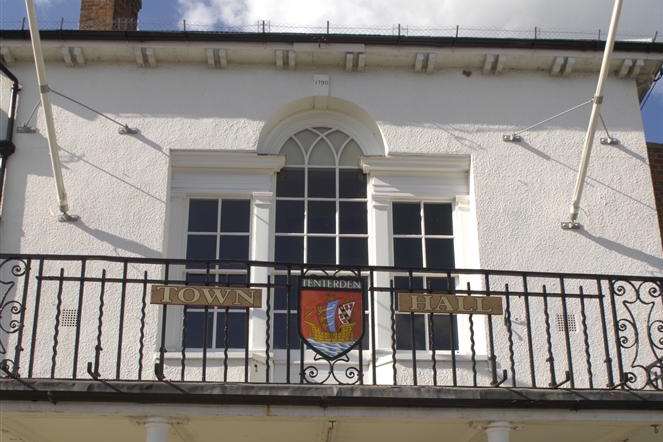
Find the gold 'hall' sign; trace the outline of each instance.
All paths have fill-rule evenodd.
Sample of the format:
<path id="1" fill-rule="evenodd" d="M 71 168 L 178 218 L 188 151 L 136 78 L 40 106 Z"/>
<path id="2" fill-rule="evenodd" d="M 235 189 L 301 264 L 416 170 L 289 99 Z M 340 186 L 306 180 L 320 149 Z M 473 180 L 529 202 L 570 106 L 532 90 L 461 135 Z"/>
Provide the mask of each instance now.
<path id="1" fill-rule="evenodd" d="M 154 285 L 151 289 L 151 304 L 193 305 L 238 308 L 260 308 L 262 305 L 262 291 L 257 289 L 238 287 L 203 286 Z"/>
<path id="2" fill-rule="evenodd" d="M 447 294 L 423 293 L 398 293 L 398 312 L 458 314 L 470 314 L 499 315 L 503 314 L 502 298 L 495 296 L 486 297 L 470 296 L 462 296 Z"/>

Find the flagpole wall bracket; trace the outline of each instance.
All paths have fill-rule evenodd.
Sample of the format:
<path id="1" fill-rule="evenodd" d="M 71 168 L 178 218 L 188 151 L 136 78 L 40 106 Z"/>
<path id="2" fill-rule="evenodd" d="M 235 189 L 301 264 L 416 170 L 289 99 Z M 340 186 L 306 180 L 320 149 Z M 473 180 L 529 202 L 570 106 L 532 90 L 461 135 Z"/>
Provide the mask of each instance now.
<path id="1" fill-rule="evenodd" d="M 34 127 L 29 126 L 26 124 L 27 125 L 22 125 L 17 127 L 16 130 L 19 133 L 36 133 L 36 128 Z"/>
<path id="2" fill-rule="evenodd" d="M 618 139 L 613 137 L 603 137 L 600 139 L 600 143 L 603 145 L 608 145 L 612 146 L 619 145 L 620 143 Z"/>
<path id="3" fill-rule="evenodd" d="M 125 124 L 118 129 L 118 133 L 124 135 L 135 135 L 139 133 L 139 130 L 136 128 L 132 128 Z"/>
<path id="4" fill-rule="evenodd" d="M 514 133 L 515 134 L 506 134 L 502 136 L 503 141 L 508 142 L 520 142 L 522 141 L 522 137 L 518 134 Z"/>
<path id="5" fill-rule="evenodd" d="M 61 222 L 76 222 L 80 220 L 80 217 L 77 215 L 72 215 L 65 212 L 62 212 L 58 217 L 58 221 Z"/>
<path id="6" fill-rule="evenodd" d="M 578 230 L 581 228 L 581 224 L 576 221 L 568 221 L 564 222 L 561 222 L 561 226 L 562 230 Z"/>

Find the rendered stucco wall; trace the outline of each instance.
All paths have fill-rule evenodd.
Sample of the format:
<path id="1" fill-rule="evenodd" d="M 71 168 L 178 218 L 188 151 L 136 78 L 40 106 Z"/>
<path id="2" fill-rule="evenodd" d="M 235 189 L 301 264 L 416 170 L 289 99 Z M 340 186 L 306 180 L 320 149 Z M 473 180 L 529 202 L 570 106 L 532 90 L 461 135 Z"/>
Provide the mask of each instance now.
<path id="1" fill-rule="evenodd" d="M 485 76 L 476 70 L 469 78 L 452 69 L 428 75 L 386 70 L 356 74 L 326 70 L 331 76 L 331 95 L 357 104 L 375 118 L 390 153 L 447 153 L 471 155 L 476 199 L 480 266 L 486 268 L 640 274 L 659 274 L 663 264 L 645 142 L 633 81 L 609 79 L 604 116 L 621 145 L 612 147 L 595 144 L 580 219 L 585 228 L 578 232 L 561 231 L 558 223 L 567 218 L 588 108 L 560 118 L 545 128 L 526 134 L 522 144 L 502 143 L 501 134 L 541 119 L 583 101 L 593 90 L 594 76 L 575 75 L 570 78 L 551 78 L 545 73 L 509 72 L 499 76 Z M 0 228 L 1 252 L 118 254 L 155 257 L 162 253 L 168 193 L 168 156 L 171 149 L 209 149 L 254 150 L 264 122 L 286 104 L 312 94 L 312 71 L 278 72 L 270 68 L 233 68 L 219 72 L 196 65 L 161 65 L 155 69 L 141 69 L 131 65 L 92 64 L 76 70 L 52 63 L 48 67 L 49 81 L 55 88 L 141 129 L 139 137 L 120 136 L 115 125 L 61 99 L 54 99 L 59 143 L 63 150 L 64 174 L 73 214 L 82 216 L 78 224 L 57 223 L 53 186 L 41 112 L 38 116 L 38 134 L 16 134 L 17 151 L 8 164 L 5 206 Z M 37 99 L 32 65 L 22 63 L 11 66 L 23 85 L 18 121 L 23 122 Z"/>
<path id="2" fill-rule="evenodd" d="M 653 188 L 655 197 L 660 228 L 663 230 L 663 145 L 655 143 L 648 143 L 648 154 L 652 177 Z"/>
<path id="3" fill-rule="evenodd" d="M 330 71 L 332 96 L 355 103 L 376 121 L 390 154 L 458 154 L 471 156 L 470 208 L 476 216 L 479 255 L 467 260 L 483 268 L 522 270 L 660 275 L 663 262 L 645 143 L 634 82 L 610 78 L 604 115 L 620 147 L 595 146 L 581 212 L 582 231 L 561 231 L 559 222 L 566 219 L 587 118 L 588 108 L 558 119 L 545 128 L 524 135 L 523 144 L 502 143 L 502 134 L 542 119 L 585 100 L 593 89 L 594 76 L 575 75 L 569 78 L 551 78 L 546 73 L 508 72 L 500 76 L 485 76 L 476 70 L 469 78 L 454 70 L 445 70 L 428 76 L 388 69 L 360 74 Z M 16 134 L 17 151 L 8 162 L 5 200 L 0 227 L 0 252 L 79 254 L 160 257 L 165 249 L 169 208 L 173 204 L 169 189 L 169 154 L 176 149 L 255 150 L 264 123 L 290 102 L 312 95 L 312 71 L 277 72 L 269 68 L 234 67 L 219 72 L 196 65 L 161 65 L 155 69 L 141 69 L 131 65 L 92 64 L 75 70 L 56 63 L 47 66 L 51 86 L 140 129 L 139 136 L 120 136 L 115 125 L 69 102 L 55 98 L 55 117 L 71 211 L 82 218 L 78 223 L 59 223 L 42 117 L 39 113 L 37 134 Z M 126 314 L 123 375 L 135 377 L 135 355 L 138 351 L 138 320 L 141 314 L 139 286 L 130 287 Z M 113 355 L 117 354 L 118 304 L 119 288 L 116 283 L 106 294 L 103 371 L 107 377 L 113 370 Z M 87 332 L 82 335 L 79 374 L 86 376 L 83 358 L 91 359 L 95 344 L 98 286 L 90 283 L 81 312 Z M 33 67 L 25 63 L 11 66 L 24 87 L 17 121 L 24 122 L 37 99 Z M 44 298 L 39 330 L 53 330 L 56 281 L 44 282 Z M 159 309 L 148 308 L 145 344 L 151 352 L 158 335 Z M 39 340 L 36 365 L 40 375 L 48 375 L 51 342 Z M 74 332 L 70 329 L 61 331 L 60 368 L 70 357 Z M 78 289 L 75 281 L 64 284 L 64 306 L 76 307 Z M 261 359 L 251 355 L 252 376 L 261 377 Z M 241 377 L 242 357 L 232 361 L 231 375 Z M 496 336 L 504 367 L 505 335 Z M 129 267 L 127 276 L 139 280 L 142 269 Z M 145 376 L 152 377 L 152 356 L 147 356 Z M 265 337 L 254 334 L 256 352 L 261 349 Z M 100 275 L 101 265 L 88 266 L 88 275 Z M 389 379 L 391 367 L 385 364 L 378 375 Z M 106 267 L 117 276 L 122 270 L 119 264 Z M 544 348 L 543 335 L 536 336 L 536 349 Z M 486 379 L 486 363 L 481 360 L 481 383 Z M 541 321 L 541 306 L 536 304 L 534 321 Z M 67 275 L 80 271 L 73 264 L 66 269 Z M 402 376 L 411 378 L 405 361 Z M 192 377 L 196 375 L 195 361 L 190 361 Z M 467 378 L 469 368 L 466 363 L 461 377 Z M 47 274 L 57 274 L 58 268 L 48 268 Z M 179 361 L 176 356 L 170 368 L 177 368 Z M 522 318 L 522 308 L 513 314 Z"/>

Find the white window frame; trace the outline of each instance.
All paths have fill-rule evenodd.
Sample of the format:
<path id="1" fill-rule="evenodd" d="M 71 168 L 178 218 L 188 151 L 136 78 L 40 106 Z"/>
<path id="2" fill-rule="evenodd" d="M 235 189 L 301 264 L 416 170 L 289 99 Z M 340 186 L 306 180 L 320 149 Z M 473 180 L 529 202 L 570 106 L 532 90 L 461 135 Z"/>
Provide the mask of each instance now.
<path id="1" fill-rule="evenodd" d="M 455 234 L 456 225 L 453 219 L 454 218 L 455 206 L 454 201 L 446 199 L 411 199 L 395 199 L 390 202 L 390 212 L 392 219 L 390 235 L 392 243 L 396 238 L 406 238 L 419 239 L 421 244 L 422 254 L 422 268 L 428 268 L 426 253 L 426 239 L 452 239 L 454 243 L 454 259 L 455 261 L 456 237 L 454 234 L 450 235 L 428 235 L 425 231 L 425 227 L 424 208 L 425 204 L 450 204 L 452 207 L 452 221 Z M 399 203 L 416 203 L 419 205 L 420 217 L 420 234 L 394 234 L 393 229 L 393 205 Z M 415 350 L 418 352 L 429 352 L 423 354 L 431 354 L 433 350 L 430 348 L 429 335 L 429 331 L 430 323 L 428 319 L 429 314 L 418 314 L 424 316 L 424 334 L 425 350 Z M 413 278 L 422 277 L 425 287 L 426 279 L 430 277 L 437 278 L 446 278 L 446 276 L 434 274 L 413 275 Z M 407 273 L 392 272 L 391 278 L 402 276 L 408 277 Z M 397 352 L 407 352 L 411 357 L 411 349 L 397 349 Z M 451 350 L 435 349 L 436 354 L 442 352 L 451 353 Z M 394 255 L 392 252 L 391 259 L 391 265 L 395 265 L 394 260 Z M 453 277 L 454 285 L 458 285 L 457 278 Z M 397 311 L 396 316 L 401 315 L 410 315 L 407 313 L 398 313 Z M 455 336 L 458 341 L 460 347 L 460 336 Z"/>
<path id="2" fill-rule="evenodd" d="M 308 242 L 311 237 L 328 238 L 335 238 L 335 253 L 334 262 L 337 266 L 340 262 L 340 238 L 364 238 L 368 241 L 368 231 L 364 234 L 349 234 L 340 232 L 340 206 L 342 202 L 364 202 L 368 213 L 368 196 L 361 198 L 340 197 L 340 171 L 345 170 L 361 170 L 359 164 L 357 167 L 340 165 L 341 158 L 350 142 L 354 141 L 361 148 L 358 143 L 351 135 L 336 127 L 327 125 L 328 130 L 322 134 L 315 127 L 308 127 L 302 130 L 309 130 L 318 134 L 319 138 L 314 141 L 306 150 L 295 137 L 298 132 L 294 133 L 286 141 L 293 139 L 300 149 L 304 160 L 304 165 L 290 165 L 286 164 L 285 168 L 304 171 L 304 182 L 303 197 L 284 197 L 276 196 L 276 201 L 302 201 L 304 205 L 304 224 L 302 233 L 275 233 L 275 237 L 303 237 L 303 262 L 308 262 Z M 331 233 L 312 233 L 308 231 L 308 205 L 310 201 L 331 202 L 335 202 L 335 231 Z M 309 169 L 334 169 L 335 179 L 335 197 L 310 197 L 308 193 L 309 181 Z M 329 148 L 334 158 L 334 165 L 310 165 L 310 158 L 311 154 L 320 139 L 324 139 L 329 144 Z M 331 146 L 333 143 L 327 138 L 328 134 L 336 131 L 341 132 L 348 137 L 337 153 Z"/>
<path id="3" fill-rule="evenodd" d="M 479 268 L 476 216 L 474 212 L 471 178 L 471 157 L 464 155 L 403 155 L 384 157 L 367 157 L 362 159 L 362 168 L 369 176 L 369 262 L 373 265 L 393 266 L 393 217 L 392 208 L 394 202 L 414 202 L 451 203 L 454 229 L 454 250 L 455 268 Z M 456 358 L 461 359 L 470 356 L 469 319 L 468 315 L 457 315 L 458 347 Z M 487 358 L 486 320 L 484 316 L 474 315 L 474 330 L 476 358 Z M 376 300 L 376 320 L 378 324 L 391 324 L 390 306 L 386 299 Z M 391 357 L 391 333 L 377 333 L 376 346 L 387 359 Z M 468 281 L 479 290 L 483 283 L 480 277 L 460 275 L 455 277 L 457 287 L 465 286 Z M 432 349 L 414 351 L 418 360 L 431 360 Z M 388 287 L 391 274 L 380 273 L 376 286 Z M 403 360 L 412 359 L 412 349 L 396 350 L 396 357 Z M 436 358 L 442 360 L 451 358 L 451 350 L 435 350 Z"/>
<path id="4" fill-rule="evenodd" d="M 300 149 L 305 163 L 301 165 L 285 165 L 284 168 L 304 170 L 304 184 L 303 197 L 277 197 L 275 189 L 275 201 L 302 201 L 304 205 L 304 218 L 303 233 L 280 233 L 274 232 L 274 237 L 303 237 L 303 263 L 308 262 L 308 239 L 312 237 L 324 237 L 335 238 L 335 266 L 340 264 L 340 238 L 366 238 L 368 247 L 367 264 L 370 264 L 370 229 L 368 225 L 370 218 L 368 179 L 367 182 L 366 197 L 360 198 L 349 198 L 340 196 L 340 170 L 361 170 L 360 163 L 356 167 L 339 165 L 341 158 L 347 146 L 354 141 L 362 152 L 364 146 L 342 127 L 337 127 L 332 120 L 331 123 L 303 126 L 299 126 L 283 139 L 281 150 L 289 140 L 293 139 Z M 308 233 L 308 201 L 324 201 L 335 202 L 335 233 Z M 349 234 L 340 232 L 340 202 L 362 202 L 366 204 L 367 218 L 367 230 L 365 234 Z M 334 169 L 335 175 L 335 197 L 308 197 L 308 170 L 315 169 Z M 309 159 L 314 147 L 321 138 L 326 140 L 334 158 L 334 165 L 309 165 Z M 303 130 L 311 130 L 321 135 L 306 150 L 294 136 Z M 338 131 L 345 134 L 347 138 L 338 152 L 330 146 L 334 144 L 325 137 L 334 131 Z M 277 361 L 285 359 L 285 352 L 289 350 L 294 358 L 298 357 L 301 349 L 280 347 L 273 346 Z M 275 299 L 272 299 L 272 314 L 288 315 L 287 309 L 276 309 Z M 369 329 L 364 331 L 368 334 L 368 344 L 364 351 L 370 353 L 372 340 L 370 335 L 375 332 L 370 329 L 370 320 L 369 321 Z M 364 308 L 364 314 L 370 318 L 370 311 L 372 307 L 368 300 Z M 290 314 L 297 318 L 298 305 L 292 306 Z M 276 276 L 284 276 L 285 272 L 275 272 L 271 275 L 275 281 Z M 327 132 L 321 133 L 316 129 L 320 127 L 328 128 Z M 275 320 L 273 320 L 271 336 L 275 337 L 274 330 Z M 290 327 L 299 325 L 293 324 L 291 318 Z M 315 120 L 303 120 L 311 123 Z M 276 255 L 273 250 L 272 256 Z"/>
<path id="5" fill-rule="evenodd" d="M 253 224 L 251 221 L 253 217 L 253 196 L 234 194 L 230 195 L 208 194 L 188 194 L 186 197 L 186 206 L 187 222 L 184 227 L 184 250 L 186 251 L 189 235 L 215 235 L 216 240 L 215 259 L 219 260 L 220 239 L 221 235 L 236 236 L 247 236 L 247 232 L 222 232 L 220 227 L 221 223 L 222 205 L 222 200 L 240 200 L 249 202 L 249 225 L 247 251 L 247 257 L 251 260 L 251 245 L 253 241 Z M 188 230 L 188 215 L 190 212 L 190 202 L 195 199 L 215 200 L 218 202 L 217 215 L 217 227 L 216 232 L 192 232 Z M 207 348 L 207 352 L 213 352 L 224 351 L 223 347 L 216 347 L 217 324 L 218 314 L 226 309 L 214 307 L 207 311 L 213 315 L 212 328 L 207 332 L 212 334 L 212 339 L 211 346 Z M 220 269 L 216 268 L 210 268 L 209 274 L 214 276 L 225 275 L 245 275 L 247 270 L 231 269 Z M 186 274 L 194 274 L 203 275 L 207 274 L 206 270 L 200 269 L 185 269 L 182 279 L 186 279 Z M 192 307 L 187 309 L 187 312 L 204 312 L 204 307 Z M 199 352 L 203 351 L 203 347 L 187 347 L 187 351 Z M 239 351 L 244 352 L 244 347 L 229 347 L 228 352 Z M 251 341 L 251 337 L 249 333 L 248 343 L 250 348 Z M 236 312 L 232 310 L 228 313 Z"/>
<path id="6" fill-rule="evenodd" d="M 207 199 L 246 199 L 250 200 L 249 260 L 268 261 L 272 260 L 273 246 L 275 176 L 285 163 L 285 157 L 272 155 L 258 155 L 254 152 L 172 150 L 171 154 L 170 191 L 165 243 L 165 255 L 185 258 L 188 228 L 188 200 L 196 198 Z M 171 349 L 181 349 L 181 326 L 183 307 L 170 305 L 166 330 L 166 344 L 169 351 L 166 355 L 166 362 L 178 363 L 182 353 Z M 264 339 L 266 319 L 264 309 L 251 309 L 249 317 L 249 355 L 263 357 L 265 349 Z M 265 283 L 267 279 L 267 269 L 253 267 L 250 275 L 252 283 Z M 207 348 L 207 359 L 223 358 L 224 348 Z M 244 358 L 245 348 L 228 348 L 229 359 Z M 183 280 L 187 271 L 183 266 L 171 266 L 171 274 Z M 202 349 L 187 349 L 187 359 L 202 359 Z"/>

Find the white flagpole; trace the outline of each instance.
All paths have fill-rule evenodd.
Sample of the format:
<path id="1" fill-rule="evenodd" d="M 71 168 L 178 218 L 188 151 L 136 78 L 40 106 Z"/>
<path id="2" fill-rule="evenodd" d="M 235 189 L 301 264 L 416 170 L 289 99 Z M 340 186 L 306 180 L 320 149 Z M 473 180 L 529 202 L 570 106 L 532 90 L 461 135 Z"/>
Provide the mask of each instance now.
<path id="1" fill-rule="evenodd" d="M 62 221 L 74 221 L 79 218 L 68 214 L 69 208 L 63 178 L 58 146 L 56 136 L 52 109 L 49 96 L 49 88 L 46 77 L 45 68 L 39 31 L 35 8 L 33 0 L 25 0 L 34 58 L 42 108 L 44 112 L 47 131 L 47 137 L 52 167 L 56 188 L 59 207 L 61 214 L 59 218 Z"/>
<path id="2" fill-rule="evenodd" d="M 605 81 L 609 73 L 609 64 L 614 45 L 618 23 L 621 11 L 623 0 L 615 0 L 612 13 L 609 31 L 607 37 L 598 81 L 595 93 L 593 99 L 593 104 L 582 152 L 580 165 L 575 185 L 574 194 L 570 209 L 570 221 L 561 223 L 563 229 L 577 229 L 581 226 L 577 221 L 579 210 L 590 158 L 597 123 L 600 115 L 600 111 L 603 100 L 603 94 Z"/>

